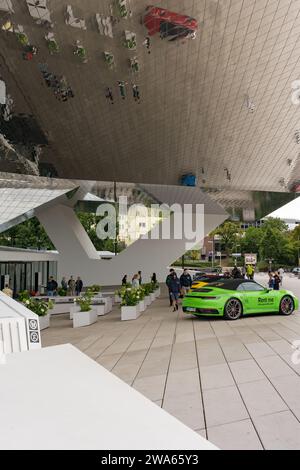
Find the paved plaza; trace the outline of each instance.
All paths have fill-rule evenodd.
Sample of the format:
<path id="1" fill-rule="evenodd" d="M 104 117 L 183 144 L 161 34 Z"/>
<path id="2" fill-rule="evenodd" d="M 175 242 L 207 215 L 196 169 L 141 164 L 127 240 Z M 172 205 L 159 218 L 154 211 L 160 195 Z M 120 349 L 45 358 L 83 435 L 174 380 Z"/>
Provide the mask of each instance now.
<path id="1" fill-rule="evenodd" d="M 42 332 L 43 346 L 71 343 L 121 379 L 222 449 L 300 449 L 300 359 L 298 366 L 292 362 L 293 342 L 300 339 L 300 316 L 298 311 L 290 317 L 275 315 L 244 318 L 233 323 L 219 319 L 197 319 L 185 315 L 181 312 L 174 313 L 169 309 L 167 294 L 163 291 L 162 295 L 137 321 L 121 322 L 119 306 L 115 306 L 112 313 L 99 319 L 97 323 L 89 327 L 74 329 L 67 315 L 51 317 L 51 328 Z M 292 289 L 296 295 L 300 296 L 300 280 L 286 276 L 283 287 Z M 258 281 L 265 282 L 265 276 L 257 276 Z"/>

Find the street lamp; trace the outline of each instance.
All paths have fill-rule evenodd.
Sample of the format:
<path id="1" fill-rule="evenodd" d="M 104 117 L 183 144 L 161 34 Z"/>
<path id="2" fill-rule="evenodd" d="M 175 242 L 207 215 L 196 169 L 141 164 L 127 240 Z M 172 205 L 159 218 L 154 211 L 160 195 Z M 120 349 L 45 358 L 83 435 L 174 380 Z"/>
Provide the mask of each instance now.
<path id="1" fill-rule="evenodd" d="M 212 268 L 214 268 L 214 255 L 215 247 L 214 242 L 215 240 L 213 235 L 212 241 L 211 239 L 208 243 L 212 244 L 212 260 L 211 258 L 212 264 Z"/>

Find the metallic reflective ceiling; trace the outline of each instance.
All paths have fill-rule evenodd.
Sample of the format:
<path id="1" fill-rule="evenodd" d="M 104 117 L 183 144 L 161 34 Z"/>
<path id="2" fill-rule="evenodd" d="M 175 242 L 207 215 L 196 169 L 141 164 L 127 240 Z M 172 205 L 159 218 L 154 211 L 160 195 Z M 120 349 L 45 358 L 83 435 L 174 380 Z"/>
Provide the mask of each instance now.
<path id="1" fill-rule="evenodd" d="M 0 14 L 2 25 L 9 18 L 16 25 L 22 25 L 32 44 L 38 46 L 38 53 L 30 62 L 22 59 L 22 47 L 13 33 L 0 31 L 0 72 L 14 101 L 14 114 L 33 115 L 39 130 L 34 134 L 42 147 L 40 161 L 51 165 L 60 178 L 69 178 L 161 184 L 178 184 L 180 176 L 188 172 L 195 172 L 200 187 L 235 190 L 287 191 L 300 177 L 299 145 L 300 107 L 292 103 L 292 83 L 300 77 L 300 0 L 166 0 L 155 5 L 195 17 L 200 25 L 196 39 L 176 42 L 163 41 L 156 35 L 151 40 L 151 55 L 142 44 L 148 31 L 140 23 L 141 15 L 149 2 L 145 0 L 132 0 L 128 3 L 133 15 L 126 19 L 120 20 L 113 29 L 113 38 L 98 34 L 95 13 L 109 15 L 112 0 L 68 0 L 48 0 L 47 4 L 54 26 L 51 30 L 60 46 L 60 53 L 49 55 L 44 36 L 50 31 L 35 23 L 28 10 L 25 0 L 12 0 L 14 15 Z M 76 97 L 64 102 L 58 101 L 43 79 L 41 72 L 41 63 L 52 73 L 65 76 Z M 85 19 L 87 30 L 75 28 L 64 23 L 67 4 L 72 6 L 75 16 Z M 0 171 L 32 171 L 12 159 L 8 160 L 1 156 Z M 124 29 L 137 34 L 137 52 L 129 51 L 123 45 Z M 72 52 L 77 39 L 87 49 L 88 63 L 82 63 Z M 109 70 L 103 59 L 104 50 L 114 54 L 116 65 L 115 70 Z M 118 80 L 126 80 L 128 97 L 123 101 L 118 95 Z M 141 69 L 136 77 L 130 71 L 129 58 L 138 57 Z M 132 82 L 140 86 L 141 102 L 135 102 L 131 95 Z M 105 96 L 106 86 L 112 89 L 115 99 L 113 106 Z"/>

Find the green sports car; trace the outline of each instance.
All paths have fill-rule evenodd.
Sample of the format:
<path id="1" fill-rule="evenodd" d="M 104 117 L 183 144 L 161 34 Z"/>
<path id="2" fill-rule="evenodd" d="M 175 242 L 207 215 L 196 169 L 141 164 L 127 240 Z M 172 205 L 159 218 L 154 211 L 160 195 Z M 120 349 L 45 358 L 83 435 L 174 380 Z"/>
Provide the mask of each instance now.
<path id="1" fill-rule="evenodd" d="M 291 292 L 286 290 L 281 290 L 277 291 L 266 288 L 256 282 L 242 279 L 230 279 L 211 283 L 206 286 L 189 292 L 183 300 L 183 311 L 188 314 L 193 314 L 197 316 L 215 316 L 220 317 L 224 316 L 228 320 L 237 320 L 243 315 L 273 313 L 280 313 L 284 315 L 291 315 L 299 306 L 298 298 Z"/>

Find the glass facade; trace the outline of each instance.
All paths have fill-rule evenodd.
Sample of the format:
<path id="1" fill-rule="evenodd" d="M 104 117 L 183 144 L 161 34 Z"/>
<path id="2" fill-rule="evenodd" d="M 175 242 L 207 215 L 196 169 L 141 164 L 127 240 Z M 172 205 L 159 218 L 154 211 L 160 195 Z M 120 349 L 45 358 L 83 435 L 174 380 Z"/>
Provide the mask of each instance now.
<path id="1" fill-rule="evenodd" d="M 48 278 L 52 275 L 56 280 L 57 276 L 57 261 L 44 261 L 42 262 L 0 262 L 0 290 L 4 288 L 5 284 L 9 284 L 13 291 L 15 296 L 17 296 L 19 292 L 25 290 L 43 293 L 45 292 Z"/>

